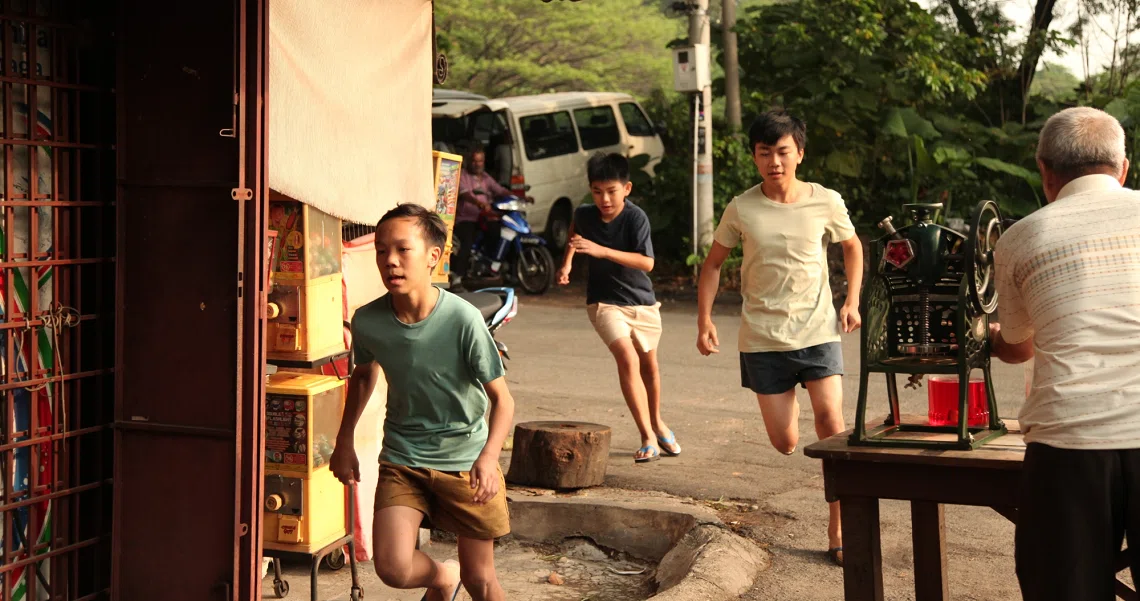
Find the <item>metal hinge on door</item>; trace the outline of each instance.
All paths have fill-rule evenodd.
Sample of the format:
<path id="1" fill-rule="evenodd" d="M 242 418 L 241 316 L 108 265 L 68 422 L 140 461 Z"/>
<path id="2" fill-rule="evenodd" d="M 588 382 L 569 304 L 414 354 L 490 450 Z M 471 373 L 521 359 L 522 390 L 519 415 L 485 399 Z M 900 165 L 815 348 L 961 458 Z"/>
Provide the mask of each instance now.
<path id="1" fill-rule="evenodd" d="M 225 128 L 219 131 L 219 136 L 231 138 L 236 138 L 237 123 L 240 97 L 240 95 L 236 90 L 237 82 L 235 79 L 235 90 L 233 100 L 232 127 L 230 128 Z"/>
<path id="2" fill-rule="evenodd" d="M 233 188 L 231 191 L 231 195 L 234 200 L 243 200 L 247 201 L 253 199 L 253 194 L 252 189 L 246 188 Z"/>

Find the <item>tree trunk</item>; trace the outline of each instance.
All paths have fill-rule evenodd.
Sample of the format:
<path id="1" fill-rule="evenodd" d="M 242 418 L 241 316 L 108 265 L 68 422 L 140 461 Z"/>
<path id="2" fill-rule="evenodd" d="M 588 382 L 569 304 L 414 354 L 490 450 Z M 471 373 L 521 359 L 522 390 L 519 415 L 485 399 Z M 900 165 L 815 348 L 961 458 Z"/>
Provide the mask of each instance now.
<path id="1" fill-rule="evenodd" d="M 1026 117 L 1025 112 L 1029 95 L 1029 90 L 1035 75 L 1039 61 L 1045 50 L 1049 31 L 1055 12 L 1056 0 L 1037 0 L 1035 5 L 1034 14 L 1025 48 L 1021 58 L 1016 80 L 1010 83 L 1017 87 L 1019 105 L 1022 109 L 1021 120 L 1024 125 Z"/>
<path id="2" fill-rule="evenodd" d="M 515 429 L 510 467 L 506 479 L 515 484 L 554 489 L 574 489 L 600 485 L 604 480 L 609 452 L 611 429 L 603 425 L 578 422 L 527 422 L 518 424 Z"/>
<path id="3" fill-rule="evenodd" d="M 742 116 L 737 35 L 735 31 L 736 21 L 736 6 L 737 0 L 723 0 L 722 9 L 722 23 L 724 55 L 726 109 L 726 120 L 732 133 L 742 130 Z"/>
<path id="4" fill-rule="evenodd" d="M 999 111 L 997 122 L 1004 123 L 1017 117 L 1024 123 L 1029 91 L 1041 58 L 1045 50 L 1050 28 L 1054 17 L 1057 0 L 1035 0 L 1033 17 L 1030 24 L 1029 33 L 1016 73 L 991 75 L 990 91 L 985 95 L 993 100 L 992 109 Z M 981 32 L 973 15 L 963 0 L 947 0 L 961 32 L 972 38 L 981 37 Z M 991 71 L 998 66 L 992 56 L 979 61 L 975 66 L 985 71 Z M 986 102 L 980 103 L 990 108 Z"/>

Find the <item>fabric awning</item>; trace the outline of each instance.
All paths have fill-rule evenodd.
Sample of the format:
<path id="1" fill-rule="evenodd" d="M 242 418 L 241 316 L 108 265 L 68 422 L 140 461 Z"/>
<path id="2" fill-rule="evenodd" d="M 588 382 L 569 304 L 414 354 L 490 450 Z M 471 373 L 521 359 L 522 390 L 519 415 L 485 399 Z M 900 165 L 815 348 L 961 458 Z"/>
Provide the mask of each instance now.
<path id="1" fill-rule="evenodd" d="M 343 0 L 333 3 L 308 0 L 275 0 L 269 8 L 269 181 L 273 189 L 347 221 L 374 224 L 385 211 L 402 202 L 417 202 L 434 208 L 431 160 L 432 24 L 430 0 Z"/>

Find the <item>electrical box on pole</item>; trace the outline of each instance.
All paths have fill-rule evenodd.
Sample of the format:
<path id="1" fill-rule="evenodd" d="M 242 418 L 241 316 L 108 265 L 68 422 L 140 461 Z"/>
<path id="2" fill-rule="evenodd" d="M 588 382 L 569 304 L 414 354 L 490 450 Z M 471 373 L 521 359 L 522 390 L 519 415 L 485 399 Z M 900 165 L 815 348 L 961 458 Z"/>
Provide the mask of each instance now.
<path id="1" fill-rule="evenodd" d="M 674 48 L 673 55 L 674 88 L 676 92 L 691 93 L 698 93 L 711 85 L 710 62 L 710 49 L 708 44 L 695 44 L 687 46 Z"/>

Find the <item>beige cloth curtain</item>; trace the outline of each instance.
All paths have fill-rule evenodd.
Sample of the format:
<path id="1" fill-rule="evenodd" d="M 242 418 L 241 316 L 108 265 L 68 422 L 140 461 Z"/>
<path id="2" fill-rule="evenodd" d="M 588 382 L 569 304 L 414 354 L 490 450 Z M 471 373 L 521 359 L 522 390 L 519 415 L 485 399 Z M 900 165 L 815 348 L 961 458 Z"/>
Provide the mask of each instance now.
<path id="1" fill-rule="evenodd" d="M 431 167 L 431 0 L 275 0 L 270 3 L 269 114 L 269 175 L 271 188 L 345 220 L 360 223 L 375 223 L 386 210 L 401 202 L 415 202 L 434 207 Z"/>

